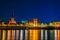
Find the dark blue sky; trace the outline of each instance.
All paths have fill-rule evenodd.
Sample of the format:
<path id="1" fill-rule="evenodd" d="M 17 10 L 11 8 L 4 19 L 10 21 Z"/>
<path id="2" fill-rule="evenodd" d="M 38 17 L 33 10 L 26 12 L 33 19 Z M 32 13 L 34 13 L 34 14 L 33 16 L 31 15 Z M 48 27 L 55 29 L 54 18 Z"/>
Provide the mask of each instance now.
<path id="1" fill-rule="evenodd" d="M 10 20 L 12 13 L 12 8 L 14 8 L 14 16 L 16 21 L 18 22 L 22 20 L 28 20 L 29 18 L 29 20 L 33 18 L 38 18 L 39 21 L 42 22 L 48 23 L 52 21 L 60 21 L 60 1 L 58 0 L 0 0 L 0 21 L 1 19 L 5 21 L 5 22 L 9 20 Z"/>

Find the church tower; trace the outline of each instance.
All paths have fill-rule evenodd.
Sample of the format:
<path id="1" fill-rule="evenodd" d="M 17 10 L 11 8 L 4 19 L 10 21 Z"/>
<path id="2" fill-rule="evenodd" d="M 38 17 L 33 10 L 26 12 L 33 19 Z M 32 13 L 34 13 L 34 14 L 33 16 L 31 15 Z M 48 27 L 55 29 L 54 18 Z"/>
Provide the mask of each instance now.
<path id="1" fill-rule="evenodd" d="M 17 26 L 17 24 L 15 20 L 14 19 L 14 10 L 12 10 L 12 16 L 8 23 L 8 27 L 11 26 Z M 14 40 L 14 31 L 16 30 L 8 30 L 8 34 L 6 35 L 8 35 L 7 40 Z"/>
<path id="2" fill-rule="evenodd" d="M 10 24 L 16 24 L 16 21 L 14 19 L 14 10 L 12 10 L 12 16 L 9 22 L 7 23 Z"/>

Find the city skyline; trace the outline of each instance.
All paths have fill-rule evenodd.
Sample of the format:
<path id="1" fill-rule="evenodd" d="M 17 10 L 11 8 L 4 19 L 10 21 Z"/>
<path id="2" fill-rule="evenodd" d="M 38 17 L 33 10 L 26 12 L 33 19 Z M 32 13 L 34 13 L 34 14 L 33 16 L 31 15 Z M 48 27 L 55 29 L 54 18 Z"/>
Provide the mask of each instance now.
<path id="1" fill-rule="evenodd" d="M 16 21 L 19 22 L 22 20 L 29 20 L 35 18 L 36 18 L 40 21 L 39 22 L 43 23 L 41 22 L 48 23 L 49 23 L 53 21 L 60 21 L 60 1 L 58 0 L 0 0 L 0 19 L 3 20 L 5 21 L 3 22 L 8 22 L 6 21 L 10 20 L 12 11 L 12 8 L 14 8 L 14 16 Z"/>
<path id="2" fill-rule="evenodd" d="M 30 18 L 30 21 L 29 19 L 27 20 L 20 20 L 19 22 L 15 21 L 14 13 L 14 9 L 12 9 L 11 15 L 8 21 L 4 22 L 4 20 L 0 20 L 1 21 L 5 23 L 9 23 L 7 22 L 12 21 L 11 23 L 15 23 L 13 22 L 17 23 L 21 23 L 32 22 L 36 19 L 36 21 L 42 24 L 47 24 L 54 23 L 58 23 L 56 24 L 60 23 L 60 21 L 52 21 L 48 23 L 44 22 L 39 21 L 41 22 L 39 22 L 38 18 Z"/>

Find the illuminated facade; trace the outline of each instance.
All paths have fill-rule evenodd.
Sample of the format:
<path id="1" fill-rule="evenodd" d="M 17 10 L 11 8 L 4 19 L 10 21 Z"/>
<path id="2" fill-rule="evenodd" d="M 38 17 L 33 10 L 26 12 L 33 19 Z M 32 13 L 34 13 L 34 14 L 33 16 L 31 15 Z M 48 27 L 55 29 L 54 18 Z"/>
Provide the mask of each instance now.
<path id="1" fill-rule="evenodd" d="M 33 21 L 30 21 L 25 24 L 26 26 L 33 27 L 31 26 L 36 27 L 40 27 L 41 24 L 38 22 L 37 18 L 34 18 Z"/>

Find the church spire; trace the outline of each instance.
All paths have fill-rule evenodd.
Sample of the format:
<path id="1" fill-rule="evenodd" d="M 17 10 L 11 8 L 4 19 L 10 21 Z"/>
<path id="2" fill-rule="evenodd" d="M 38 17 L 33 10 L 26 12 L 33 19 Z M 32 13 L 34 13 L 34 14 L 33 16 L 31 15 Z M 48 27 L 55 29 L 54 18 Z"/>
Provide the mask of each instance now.
<path id="1" fill-rule="evenodd" d="M 14 10 L 12 10 L 12 16 L 9 22 L 9 24 L 14 23 L 12 24 L 16 24 L 15 20 L 14 19 Z"/>
<path id="2" fill-rule="evenodd" d="M 14 19 L 14 8 L 12 11 L 12 16 Z"/>

